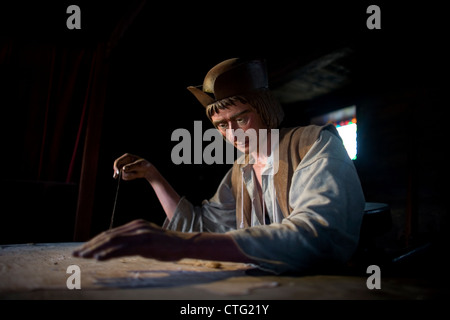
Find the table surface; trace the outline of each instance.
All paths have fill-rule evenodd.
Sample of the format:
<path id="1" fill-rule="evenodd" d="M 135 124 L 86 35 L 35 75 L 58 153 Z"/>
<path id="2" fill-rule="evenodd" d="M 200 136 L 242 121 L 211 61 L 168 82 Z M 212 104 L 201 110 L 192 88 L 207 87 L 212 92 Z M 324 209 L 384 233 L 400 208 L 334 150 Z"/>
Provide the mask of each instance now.
<path id="1" fill-rule="evenodd" d="M 74 258 L 71 253 L 81 243 L 43 243 L 34 244 L 0 245 L 0 299 L 5 300 L 30 299 L 153 299 L 164 300 L 181 299 L 196 300 L 219 299 L 290 300 L 295 299 L 320 300 L 349 299 L 353 300 L 380 299 L 433 299 L 439 296 L 440 292 L 425 279 L 398 278 L 381 277 L 381 289 L 368 289 L 366 282 L 370 275 L 328 275 L 280 276 L 257 273 L 250 265 L 234 263 L 186 259 L 175 262 L 164 262 L 135 256 L 100 262 L 92 259 Z M 66 281 L 72 275 L 66 271 L 71 264 L 80 267 L 81 289 L 68 289 Z"/>

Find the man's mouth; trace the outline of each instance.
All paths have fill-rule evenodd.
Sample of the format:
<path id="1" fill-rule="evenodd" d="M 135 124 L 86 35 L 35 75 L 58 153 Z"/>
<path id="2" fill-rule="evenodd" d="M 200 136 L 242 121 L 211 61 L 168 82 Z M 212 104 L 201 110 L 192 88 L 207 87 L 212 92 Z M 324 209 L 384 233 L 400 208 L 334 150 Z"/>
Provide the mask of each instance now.
<path id="1" fill-rule="evenodd" d="M 245 143 L 240 143 L 236 142 L 235 145 L 235 146 L 239 148 L 243 148 L 247 146 L 247 145 L 246 141 Z"/>

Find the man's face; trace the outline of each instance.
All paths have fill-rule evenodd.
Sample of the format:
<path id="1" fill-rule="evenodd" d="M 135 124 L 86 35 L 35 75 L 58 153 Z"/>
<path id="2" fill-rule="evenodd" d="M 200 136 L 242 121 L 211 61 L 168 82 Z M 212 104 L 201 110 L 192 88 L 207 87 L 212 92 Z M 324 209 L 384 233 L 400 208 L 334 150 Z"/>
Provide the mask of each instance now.
<path id="1" fill-rule="evenodd" d="M 261 118 L 249 104 L 244 104 L 240 102 L 236 102 L 236 104 L 230 106 L 226 109 L 221 110 L 212 116 L 211 119 L 214 125 L 225 138 L 230 142 L 239 150 L 246 153 L 249 153 L 249 143 L 248 139 L 245 139 L 245 143 L 240 143 L 237 138 L 233 133 L 232 129 L 234 130 L 241 129 L 245 132 L 249 129 L 254 129 L 258 135 L 260 129 L 267 129 Z"/>

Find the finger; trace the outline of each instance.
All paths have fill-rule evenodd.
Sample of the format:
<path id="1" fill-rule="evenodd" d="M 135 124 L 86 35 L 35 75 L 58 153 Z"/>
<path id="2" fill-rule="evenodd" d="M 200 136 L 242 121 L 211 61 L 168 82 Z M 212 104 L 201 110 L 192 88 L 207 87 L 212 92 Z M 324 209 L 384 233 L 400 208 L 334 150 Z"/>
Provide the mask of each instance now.
<path id="1" fill-rule="evenodd" d="M 126 242 L 124 240 L 121 236 L 115 236 L 111 237 L 105 237 L 101 239 L 94 242 L 90 241 L 84 246 L 75 252 L 74 251 L 74 256 L 85 258 L 97 258 L 97 256 L 101 255 L 105 252 L 112 250 L 116 247 L 125 245 Z"/>
<path id="2" fill-rule="evenodd" d="M 131 232 L 139 228 L 144 228 L 150 225 L 147 221 L 141 219 L 137 219 L 123 225 L 110 230 L 105 231 L 96 236 L 84 244 L 73 252 L 73 255 L 77 257 L 91 257 L 93 254 L 93 252 L 102 246 L 110 242 L 115 238 L 122 234 Z"/>
<path id="3" fill-rule="evenodd" d="M 116 178 L 119 176 L 120 171 L 124 165 L 134 162 L 140 158 L 138 156 L 127 153 L 118 158 L 114 161 L 113 168 L 114 172 L 113 177 Z"/>
<path id="4" fill-rule="evenodd" d="M 105 247 L 99 248 L 96 251 L 93 255 L 94 258 L 100 261 L 115 258 L 127 256 L 140 255 L 149 258 L 154 258 L 154 253 L 152 249 L 150 249 L 152 243 L 153 231 L 154 231 L 152 227 L 148 225 L 144 228 L 139 228 L 128 233 L 120 235 L 118 241 L 115 245 L 111 244 Z"/>
<path id="5" fill-rule="evenodd" d="M 147 162 L 146 160 L 141 158 L 133 162 L 127 164 L 122 167 L 122 170 L 130 172 L 128 171 L 138 170 L 142 168 L 142 167 L 146 167 L 148 163 Z"/>
<path id="6" fill-rule="evenodd" d="M 132 162 L 136 160 L 133 155 L 127 153 L 123 155 L 115 160 L 113 166 L 114 173 L 113 174 L 113 178 L 115 178 L 116 179 L 118 177 L 123 166 L 130 162 Z"/>
<path id="7" fill-rule="evenodd" d="M 144 176 L 144 173 L 148 168 L 150 166 L 149 162 L 144 159 L 138 159 L 138 160 L 132 163 L 126 164 L 122 169 L 122 178 L 125 180 L 131 180 L 136 178 L 140 178 Z"/>
<path id="8" fill-rule="evenodd" d="M 138 249 L 138 244 L 149 241 L 146 240 L 151 233 L 150 229 L 145 227 L 139 227 L 139 228 L 130 230 L 110 237 L 105 238 L 85 248 L 77 253 L 77 256 L 85 258 L 94 258 L 98 260 L 102 260 L 120 256 L 130 255 L 134 255 Z"/>
<path id="9" fill-rule="evenodd" d="M 94 258 L 99 261 L 103 261 L 115 258 L 126 256 L 135 255 L 129 250 L 127 249 L 130 247 L 124 244 L 120 244 L 109 248 L 105 250 L 100 251 L 94 255 Z"/>

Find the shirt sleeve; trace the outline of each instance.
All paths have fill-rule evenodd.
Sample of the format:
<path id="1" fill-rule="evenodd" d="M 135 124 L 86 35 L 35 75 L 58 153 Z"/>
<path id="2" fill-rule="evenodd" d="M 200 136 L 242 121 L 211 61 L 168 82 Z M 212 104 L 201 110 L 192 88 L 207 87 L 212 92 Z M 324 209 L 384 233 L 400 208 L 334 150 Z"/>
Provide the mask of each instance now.
<path id="1" fill-rule="evenodd" d="M 231 175 L 232 169 L 230 169 L 222 180 L 214 196 L 208 200 L 204 200 L 200 206 L 195 206 L 183 196 L 178 204 L 171 220 L 166 218 L 162 228 L 175 231 L 190 232 L 207 232 L 224 233 L 231 230 L 236 229 L 236 205 L 234 196 L 231 189 Z"/>
<path id="2" fill-rule="evenodd" d="M 360 182 L 356 170 L 345 149 L 340 139 L 327 131 L 323 131 L 318 139 L 295 170 L 292 180 L 289 195 L 289 203 L 293 210 L 291 214 L 280 223 L 237 230 L 229 232 L 243 253 L 257 262 L 259 268 L 279 273 L 291 271 L 303 272 L 325 264 L 346 262 L 350 259 L 357 247 L 365 202 Z"/>

